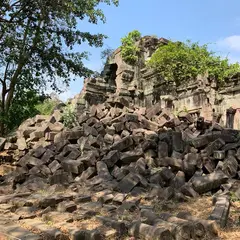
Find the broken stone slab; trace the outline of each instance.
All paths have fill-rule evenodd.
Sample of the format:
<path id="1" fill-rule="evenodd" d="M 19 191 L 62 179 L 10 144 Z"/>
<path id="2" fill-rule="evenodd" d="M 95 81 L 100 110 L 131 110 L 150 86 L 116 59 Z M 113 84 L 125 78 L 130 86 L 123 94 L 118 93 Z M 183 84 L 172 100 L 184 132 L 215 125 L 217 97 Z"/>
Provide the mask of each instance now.
<path id="1" fill-rule="evenodd" d="M 31 192 L 27 192 L 23 193 L 18 193 L 12 194 L 1 196 L 0 197 L 0 204 L 4 204 L 9 203 L 9 201 L 16 198 L 20 198 L 29 197 L 31 194 Z"/>
<path id="2" fill-rule="evenodd" d="M 133 173 L 130 173 L 122 179 L 119 183 L 117 187 L 118 190 L 123 193 L 128 193 L 138 184 L 140 180 L 138 176 L 137 175 Z"/>
<path id="3" fill-rule="evenodd" d="M 105 130 L 107 134 L 112 135 L 112 136 L 116 133 L 115 128 L 114 126 L 107 126 Z"/>
<path id="4" fill-rule="evenodd" d="M 187 196 L 194 198 L 198 197 L 199 195 L 193 188 L 191 183 L 186 183 L 180 188 L 180 192 Z"/>
<path id="5" fill-rule="evenodd" d="M 51 171 L 53 173 L 55 173 L 59 168 L 60 170 L 61 166 L 57 160 L 55 160 L 49 164 L 48 167 Z"/>
<path id="6" fill-rule="evenodd" d="M 148 140 L 157 142 L 158 140 L 158 134 L 156 132 L 148 130 L 145 130 L 143 131 L 145 139 Z M 138 130 L 140 129 L 135 129 Z"/>
<path id="7" fill-rule="evenodd" d="M 51 185 L 58 184 L 66 185 L 73 181 L 72 178 L 72 177 L 69 173 L 60 171 L 59 171 L 60 170 L 56 171 L 53 175 L 49 177 L 49 182 Z"/>
<path id="8" fill-rule="evenodd" d="M 123 179 L 126 175 L 122 169 L 115 165 L 111 173 L 111 175 L 119 181 Z"/>
<path id="9" fill-rule="evenodd" d="M 26 149 L 27 149 L 27 144 L 25 138 L 18 138 L 17 141 L 17 143 L 16 143 L 18 147 L 19 150 L 22 151 Z"/>
<path id="10" fill-rule="evenodd" d="M 2 138 L 1 136 L 0 141 L 0 151 L 2 151 L 6 142 L 6 138 Z"/>
<path id="11" fill-rule="evenodd" d="M 215 152 L 213 151 L 219 150 L 223 145 L 224 147 L 225 143 L 221 138 L 218 138 L 218 139 L 208 145 L 204 150 L 207 154 L 209 156 L 213 154 Z"/>
<path id="12" fill-rule="evenodd" d="M 77 210 L 77 206 L 74 202 L 70 201 L 68 202 L 63 202 L 59 203 L 57 207 L 57 211 L 62 212 L 69 212 L 71 213 Z"/>
<path id="13" fill-rule="evenodd" d="M 49 132 L 50 129 L 49 129 L 48 125 L 44 125 L 46 126 L 43 126 L 39 128 L 37 128 L 37 130 L 33 132 L 28 136 L 30 136 L 28 140 L 29 141 L 37 141 L 42 138 L 44 138 L 46 133 Z"/>
<path id="14" fill-rule="evenodd" d="M 92 126 L 100 121 L 98 119 L 94 117 L 90 117 L 86 122 L 86 123 L 88 126 Z"/>
<path id="15" fill-rule="evenodd" d="M 168 144 L 165 142 L 159 141 L 158 146 L 158 157 L 159 159 L 163 158 L 168 157 L 168 153 L 169 149 L 168 148 Z"/>
<path id="16" fill-rule="evenodd" d="M 39 200 L 38 203 L 37 207 L 44 209 L 50 206 L 51 207 L 55 207 L 56 205 L 56 199 L 53 195 L 52 197 L 48 196 L 50 197 L 45 197 Z"/>
<path id="17" fill-rule="evenodd" d="M 81 154 L 81 153 L 78 149 L 74 149 L 68 154 L 67 158 L 69 159 L 76 160 Z"/>
<path id="18" fill-rule="evenodd" d="M 15 213 L 16 214 L 19 216 L 19 219 L 32 219 L 36 217 L 36 214 L 34 213 L 36 210 L 36 208 L 34 207 L 24 206 L 26 207 L 21 207 L 16 210 Z"/>
<path id="19" fill-rule="evenodd" d="M 159 218 L 172 224 L 174 224 L 180 226 L 182 229 L 180 237 L 180 239 L 195 239 L 195 231 L 199 230 L 197 228 L 196 230 L 196 225 L 191 222 L 188 221 L 174 216 L 168 213 L 161 213 L 159 216 Z M 202 231 L 202 226 L 200 228 Z"/>
<path id="20" fill-rule="evenodd" d="M 124 120 L 127 122 L 133 122 L 138 123 L 138 115 L 134 113 L 125 113 L 124 116 Z"/>
<path id="21" fill-rule="evenodd" d="M 240 141 L 236 142 L 238 143 L 228 143 L 224 146 L 223 146 L 222 150 L 228 152 L 226 151 L 237 149 L 239 146 L 240 148 Z"/>
<path id="22" fill-rule="evenodd" d="M 67 172 L 73 173 L 79 175 L 77 174 L 81 174 L 84 170 L 84 165 L 82 161 L 76 160 L 72 160 L 68 159 L 70 160 L 63 160 L 61 164 L 63 169 Z"/>
<path id="23" fill-rule="evenodd" d="M 21 130 L 19 128 L 17 131 L 17 137 L 20 138 L 24 137 L 26 139 L 30 137 L 30 134 L 36 130 L 37 130 L 37 127 L 28 127 L 26 126 L 25 128 Z"/>
<path id="24" fill-rule="evenodd" d="M 0 223 L 0 228 L 1 230 L 0 237 L 4 237 L 1 239 L 10 239 L 8 238 L 17 239 L 21 239 L 24 237 L 25 240 L 41 240 L 42 238 L 42 236 L 33 233 L 29 231 L 15 223 L 10 223 L 4 224 Z"/>
<path id="25" fill-rule="evenodd" d="M 111 146 L 111 150 L 116 150 L 121 151 L 129 147 L 133 144 L 133 140 L 131 136 L 128 136 L 116 142 L 113 142 L 115 143 Z"/>
<path id="26" fill-rule="evenodd" d="M 195 148 L 201 148 L 209 144 L 209 142 L 207 136 L 200 136 L 198 137 L 188 141 L 190 145 L 191 145 Z"/>
<path id="27" fill-rule="evenodd" d="M 85 150 L 91 150 L 90 142 L 88 137 L 80 137 L 82 138 L 78 139 L 77 143 L 78 143 L 80 151 L 83 152 Z"/>
<path id="28" fill-rule="evenodd" d="M 23 167 L 25 166 L 29 166 L 31 167 L 41 165 L 45 164 L 44 163 L 43 161 L 39 159 L 29 155 L 25 155 L 24 157 L 19 160 L 18 164 Z"/>
<path id="29" fill-rule="evenodd" d="M 182 133 L 180 132 L 173 132 L 172 135 L 172 143 L 173 149 L 174 151 L 182 153 L 184 150 L 184 143 L 182 139 Z"/>
<path id="30" fill-rule="evenodd" d="M 101 161 L 97 162 L 96 166 L 98 175 L 99 177 L 104 179 L 107 180 L 112 180 L 112 177 L 110 173 L 106 164 L 107 163 L 105 163 Z"/>
<path id="31" fill-rule="evenodd" d="M 54 141 L 55 149 L 56 147 L 56 152 L 59 153 L 63 150 L 66 145 L 70 144 L 71 143 L 67 140 L 65 139 L 62 141 L 60 141 L 56 143 Z"/>
<path id="32" fill-rule="evenodd" d="M 64 237 L 64 234 L 58 229 L 50 226 L 40 220 L 36 219 L 27 219 L 20 222 L 29 229 L 31 229 L 31 231 L 40 232 L 43 234 L 43 237 L 54 239 L 60 239 Z"/>
<path id="33" fill-rule="evenodd" d="M 120 161 L 125 164 L 126 164 L 137 161 L 138 159 L 144 155 L 144 154 L 141 148 L 139 149 L 137 149 L 121 153 L 120 154 Z"/>
<path id="34" fill-rule="evenodd" d="M 64 124 L 59 122 L 55 122 L 54 124 L 50 123 L 49 123 L 48 127 L 49 126 L 50 131 L 55 132 L 61 132 L 64 128 Z"/>
<path id="35" fill-rule="evenodd" d="M 125 199 L 127 195 L 125 194 L 119 193 L 115 195 L 113 199 L 113 203 L 116 204 L 122 204 Z"/>
<path id="36" fill-rule="evenodd" d="M 170 167 L 177 170 L 182 170 L 183 168 L 183 161 L 180 159 L 176 159 L 168 157 L 163 158 L 159 159 L 159 166 L 167 167 L 171 166 Z"/>
<path id="37" fill-rule="evenodd" d="M 84 136 L 88 136 L 91 135 L 96 137 L 98 134 L 97 130 L 93 127 L 89 126 L 86 124 L 83 126 Z M 79 136 L 78 140 L 80 138 Z"/>
<path id="38" fill-rule="evenodd" d="M 162 167 L 164 168 L 161 168 L 159 172 L 161 180 L 166 183 L 168 184 L 173 178 L 174 180 L 175 175 L 172 171 L 172 170 L 166 167 Z"/>
<path id="39" fill-rule="evenodd" d="M 117 232 L 121 235 L 125 234 L 127 230 L 127 228 L 124 222 L 120 221 L 118 221 L 114 219 L 107 217 L 101 216 L 97 216 L 97 219 L 101 221 L 105 226 L 110 227 L 116 230 L 117 230 Z"/>
<path id="40" fill-rule="evenodd" d="M 103 136 L 107 133 L 103 124 L 104 123 L 99 122 L 97 124 L 96 122 L 93 126 L 97 131 L 97 132 Z M 111 133 L 110 135 L 112 135 Z"/>
<path id="41" fill-rule="evenodd" d="M 131 132 L 135 129 L 139 129 L 140 128 L 140 124 L 135 122 L 126 122 L 125 125 L 126 129 L 130 132 Z"/>
<path id="42" fill-rule="evenodd" d="M 148 172 L 146 168 L 147 168 L 147 165 L 144 158 L 139 158 L 141 159 L 138 159 L 135 166 L 136 172 L 142 175 L 143 175 L 143 176 L 148 174 Z"/>
<path id="43" fill-rule="evenodd" d="M 112 117 L 104 117 L 106 118 L 102 118 L 100 121 L 105 125 L 111 125 L 112 119 L 113 121 Z"/>
<path id="44" fill-rule="evenodd" d="M 114 167 L 114 166 L 120 158 L 120 155 L 118 150 L 113 150 L 111 151 L 110 151 L 107 155 L 102 158 L 102 161 L 106 163 L 108 167 L 109 168 Z"/>
<path id="45" fill-rule="evenodd" d="M 121 134 L 121 138 L 123 138 L 129 136 L 130 136 L 130 132 L 126 130 L 123 130 Z"/>
<path id="46" fill-rule="evenodd" d="M 6 142 L 4 145 L 4 150 L 14 150 L 18 149 L 18 146 L 14 143 Z"/>
<path id="47" fill-rule="evenodd" d="M 153 131 L 159 131 L 157 130 L 161 127 L 156 123 L 146 119 L 143 117 L 142 116 L 141 122 L 143 126 L 143 128 Z"/>
<path id="48" fill-rule="evenodd" d="M 180 171 L 178 171 L 174 178 L 172 180 L 170 184 L 170 185 L 176 189 L 179 189 L 185 184 L 186 180 L 184 172 Z"/>
<path id="49" fill-rule="evenodd" d="M 124 130 L 125 128 L 124 122 L 116 122 L 118 123 L 113 123 L 112 125 L 114 128 L 116 133 L 118 133 Z"/>
<path id="50" fill-rule="evenodd" d="M 37 158 L 41 158 L 42 155 L 46 152 L 46 148 L 42 147 L 39 147 L 33 151 L 32 155 Z"/>
<path id="51" fill-rule="evenodd" d="M 106 134 L 104 137 L 104 142 L 107 144 L 111 144 L 109 145 L 113 144 L 114 140 L 113 136 L 109 134 Z"/>
<path id="52" fill-rule="evenodd" d="M 79 196 L 78 196 L 74 198 L 74 202 L 77 204 L 82 203 L 91 202 L 91 196 L 87 195 L 81 195 Z"/>
<path id="53" fill-rule="evenodd" d="M 186 228 L 186 223 L 185 221 L 183 225 L 183 222 L 179 221 L 180 223 L 181 224 L 177 224 L 173 222 L 170 222 L 160 219 L 158 215 L 151 210 L 146 209 L 142 209 L 141 212 L 141 218 L 145 221 L 143 222 L 152 225 L 154 225 L 156 227 L 161 227 L 169 230 L 174 239 L 178 240 L 189 239 L 187 238 L 193 234 L 189 231 L 188 225 Z M 206 234 L 205 230 L 202 224 L 200 223 L 196 223 L 198 224 L 194 224 L 195 230 L 195 231 L 197 234 L 194 239 L 204 239 Z"/>
<path id="54" fill-rule="evenodd" d="M 149 240 L 153 239 L 160 240 L 172 240 L 173 238 L 169 230 L 165 228 L 158 227 L 154 227 L 150 225 L 142 223 L 139 221 L 137 221 L 132 224 L 128 231 L 129 235 L 134 237 L 138 239 L 144 239 Z"/>
<path id="55" fill-rule="evenodd" d="M 162 110 L 161 105 L 162 104 L 158 103 L 153 106 L 147 109 L 146 110 L 146 117 L 150 120 L 155 116 L 159 114 Z M 142 115 L 144 115 L 143 113 Z"/>
<path id="56" fill-rule="evenodd" d="M 106 204 L 112 202 L 112 201 L 114 197 L 114 195 L 112 194 L 106 194 L 104 195 L 100 197 L 99 196 L 98 202 L 99 200 L 102 204 Z"/>
<path id="57" fill-rule="evenodd" d="M 219 224 L 221 228 L 224 228 L 226 226 L 228 219 L 230 208 L 230 201 L 228 197 L 229 196 L 221 196 L 217 198 L 216 203 L 214 207 L 214 209 L 212 213 L 211 214 L 208 219 L 210 220 L 214 220 Z"/>
<path id="58" fill-rule="evenodd" d="M 222 171 L 228 176 L 232 178 L 233 178 L 237 175 L 238 167 L 238 162 L 234 156 L 229 156 L 223 163 Z"/>
<path id="59" fill-rule="evenodd" d="M 179 218 L 185 219 L 192 222 L 201 223 L 204 227 L 206 234 L 209 239 L 213 239 L 217 237 L 218 235 L 218 228 L 215 222 L 216 221 L 210 220 L 204 220 L 191 215 L 189 212 L 179 212 L 177 215 L 178 219 Z"/>
<path id="60" fill-rule="evenodd" d="M 41 158 L 41 160 L 43 163 L 47 163 L 51 162 L 54 158 L 55 154 L 52 150 L 48 149 L 46 151 Z"/>
<path id="61" fill-rule="evenodd" d="M 239 141 L 239 135 L 240 131 L 236 129 L 224 128 L 221 132 L 221 138 L 227 143 L 231 143 Z"/>
<path id="62" fill-rule="evenodd" d="M 84 130 L 80 127 L 76 127 L 74 128 L 73 128 L 70 130 L 64 132 L 64 134 L 65 136 L 63 137 L 71 142 L 72 141 L 77 141 L 78 139 L 84 135 Z"/>
<path id="63" fill-rule="evenodd" d="M 95 167 L 89 167 L 84 171 L 83 171 L 81 175 L 79 180 L 83 180 L 84 181 L 91 178 L 96 175 L 97 172 Z"/>
<path id="64" fill-rule="evenodd" d="M 73 229 L 73 228 L 70 224 L 69 229 L 70 229 L 69 231 L 70 239 L 73 240 L 85 239 L 92 240 L 99 240 L 97 239 L 101 240 L 102 238 L 100 231 L 97 229 L 92 230 L 78 229 L 80 228 Z"/>
<path id="65" fill-rule="evenodd" d="M 214 189 L 220 188 L 221 184 L 226 183 L 227 179 L 228 181 L 228 176 L 221 171 L 220 170 L 204 176 L 194 177 L 192 181 L 193 187 L 196 192 L 201 193 L 205 193 Z"/>

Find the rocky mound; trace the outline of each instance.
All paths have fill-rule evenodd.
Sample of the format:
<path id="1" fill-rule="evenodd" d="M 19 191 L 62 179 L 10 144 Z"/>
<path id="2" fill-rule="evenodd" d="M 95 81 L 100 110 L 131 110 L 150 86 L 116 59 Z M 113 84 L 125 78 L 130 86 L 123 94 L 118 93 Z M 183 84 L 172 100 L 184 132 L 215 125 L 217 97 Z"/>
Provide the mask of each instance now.
<path id="1" fill-rule="evenodd" d="M 92 201 L 91 194 L 98 192 L 104 193 L 97 197 L 97 201 L 88 208 L 95 208 L 97 204 L 108 207 L 113 216 L 116 211 L 138 211 L 135 221 L 125 222 L 113 218 L 103 217 L 98 218 L 103 224 L 116 230 L 118 237 L 122 237 L 127 231 L 130 236 L 143 239 L 201 239 L 205 237 L 210 239 L 217 234 L 211 222 L 197 219 L 187 214 L 180 213 L 176 216 L 163 213 L 159 215 L 147 207 L 139 207 L 139 196 L 149 201 L 156 199 L 163 201 L 186 201 L 190 198 L 197 197 L 201 194 L 214 194 L 214 200 L 215 208 L 209 219 L 216 220 L 221 226 L 225 226 L 229 210 L 229 191 L 239 177 L 240 143 L 240 135 L 238 130 L 226 129 L 217 124 L 212 125 L 200 117 L 196 123 L 192 116 L 186 112 L 181 112 L 177 117 L 165 110 L 161 109 L 158 104 L 148 109 L 144 108 L 130 108 L 128 102 L 123 98 L 119 97 L 102 104 L 92 106 L 89 111 L 85 111 L 78 119 L 78 126 L 71 129 L 65 129 L 59 132 L 55 131 L 54 137 L 48 146 L 33 147 L 17 163 L 17 169 L 12 173 L 2 177 L 0 189 L 3 193 L 8 191 L 15 194 L 4 196 L 0 199 L 1 204 L 13 199 L 21 197 L 25 194 L 32 197 L 35 201 L 25 200 L 22 206 L 34 206 L 39 209 L 51 208 L 63 212 L 79 213 L 79 203 Z M 72 193 L 67 195 L 51 195 L 52 190 L 62 185 Z M 49 196 L 37 199 L 36 192 L 47 191 Z M 92 237 L 91 232 L 85 233 L 85 238 L 71 238 L 74 239 L 100 239 Z M 29 142 L 36 141 L 36 134 L 36 130 L 31 133 Z M 109 203 L 118 204 L 114 208 Z M 87 197 L 83 194 L 84 190 L 88 193 Z M 102 236 L 98 231 L 96 236 Z M 130 195 L 134 200 L 128 199 Z M 74 216 L 73 221 L 78 221 Z"/>

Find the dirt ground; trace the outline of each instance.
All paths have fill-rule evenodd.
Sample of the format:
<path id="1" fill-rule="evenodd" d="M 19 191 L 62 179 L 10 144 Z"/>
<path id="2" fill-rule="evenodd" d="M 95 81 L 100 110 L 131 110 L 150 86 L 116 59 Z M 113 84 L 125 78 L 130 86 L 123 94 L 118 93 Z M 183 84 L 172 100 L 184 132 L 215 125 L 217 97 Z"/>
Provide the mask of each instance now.
<path id="1" fill-rule="evenodd" d="M 186 203 L 177 204 L 177 207 L 175 203 L 175 208 L 171 210 L 171 206 L 169 210 L 173 213 L 183 211 L 189 211 L 192 215 L 203 219 L 207 219 L 213 209 L 212 201 L 212 197 L 202 197 L 198 199 L 193 199 Z M 227 226 L 223 229 L 219 229 L 219 238 L 223 240 L 240 240 L 240 201 L 235 201 L 237 202 L 231 202 L 231 204 L 229 218 Z"/>

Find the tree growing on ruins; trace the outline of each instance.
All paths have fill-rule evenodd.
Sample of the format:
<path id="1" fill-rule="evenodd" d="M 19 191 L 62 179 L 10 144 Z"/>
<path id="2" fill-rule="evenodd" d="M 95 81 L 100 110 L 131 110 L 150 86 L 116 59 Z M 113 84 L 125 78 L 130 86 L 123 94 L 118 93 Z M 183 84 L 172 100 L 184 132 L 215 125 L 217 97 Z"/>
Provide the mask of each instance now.
<path id="1" fill-rule="evenodd" d="M 175 81 L 177 85 L 188 81 L 196 78 L 198 74 L 203 74 L 208 73 L 209 78 L 215 79 L 221 85 L 225 80 L 234 76 L 235 74 L 240 72 L 240 66 L 238 63 L 230 64 L 227 58 L 223 59 L 219 56 L 216 56 L 214 52 L 208 50 L 208 45 L 202 45 L 202 46 L 197 43 L 192 43 L 191 41 L 183 42 L 174 42 L 170 41 L 168 44 L 164 44 L 159 46 L 158 48 L 153 54 L 150 59 L 147 63 L 147 66 L 156 70 L 165 80 L 170 81 Z"/>
<path id="2" fill-rule="evenodd" d="M 102 46 L 105 35 L 101 34 L 93 34 L 89 32 L 82 32 L 78 27 L 79 22 L 86 20 L 92 24 L 96 24 L 100 21 L 105 23 L 105 17 L 103 12 L 99 7 L 101 3 L 118 5 L 118 0 L 33 0 L 2 0 L 0 3 L 0 81 L 1 91 L 0 114 L 1 133 L 3 134 L 4 126 L 8 117 L 15 95 L 21 96 L 21 91 L 32 90 L 37 91 L 48 83 L 55 90 L 59 90 L 57 82 L 60 78 L 63 83 L 68 84 L 73 76 L 84 77 L 91 75 L 91 71 L 83 65 L 83 60 L 87 58 L 87 52 L 75 52 L 74 47 L 86 42 L 91 46 L 99 47 Z"/>

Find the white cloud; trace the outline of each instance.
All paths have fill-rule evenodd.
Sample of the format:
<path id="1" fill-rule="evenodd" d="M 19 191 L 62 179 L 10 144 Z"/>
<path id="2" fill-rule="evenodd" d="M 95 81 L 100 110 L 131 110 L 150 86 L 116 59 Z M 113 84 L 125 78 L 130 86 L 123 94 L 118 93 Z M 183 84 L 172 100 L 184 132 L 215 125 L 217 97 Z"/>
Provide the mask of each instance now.
<path id="1" fill-rule="evenodd" d="M 232 35 L 234 36 L 230 36 L 220 40 L 217 42 L 217 46 L 222 47 L 220 48 L 228 49 L 232 51 L 235 51 L 240 52 L 240 35 Z"/>

